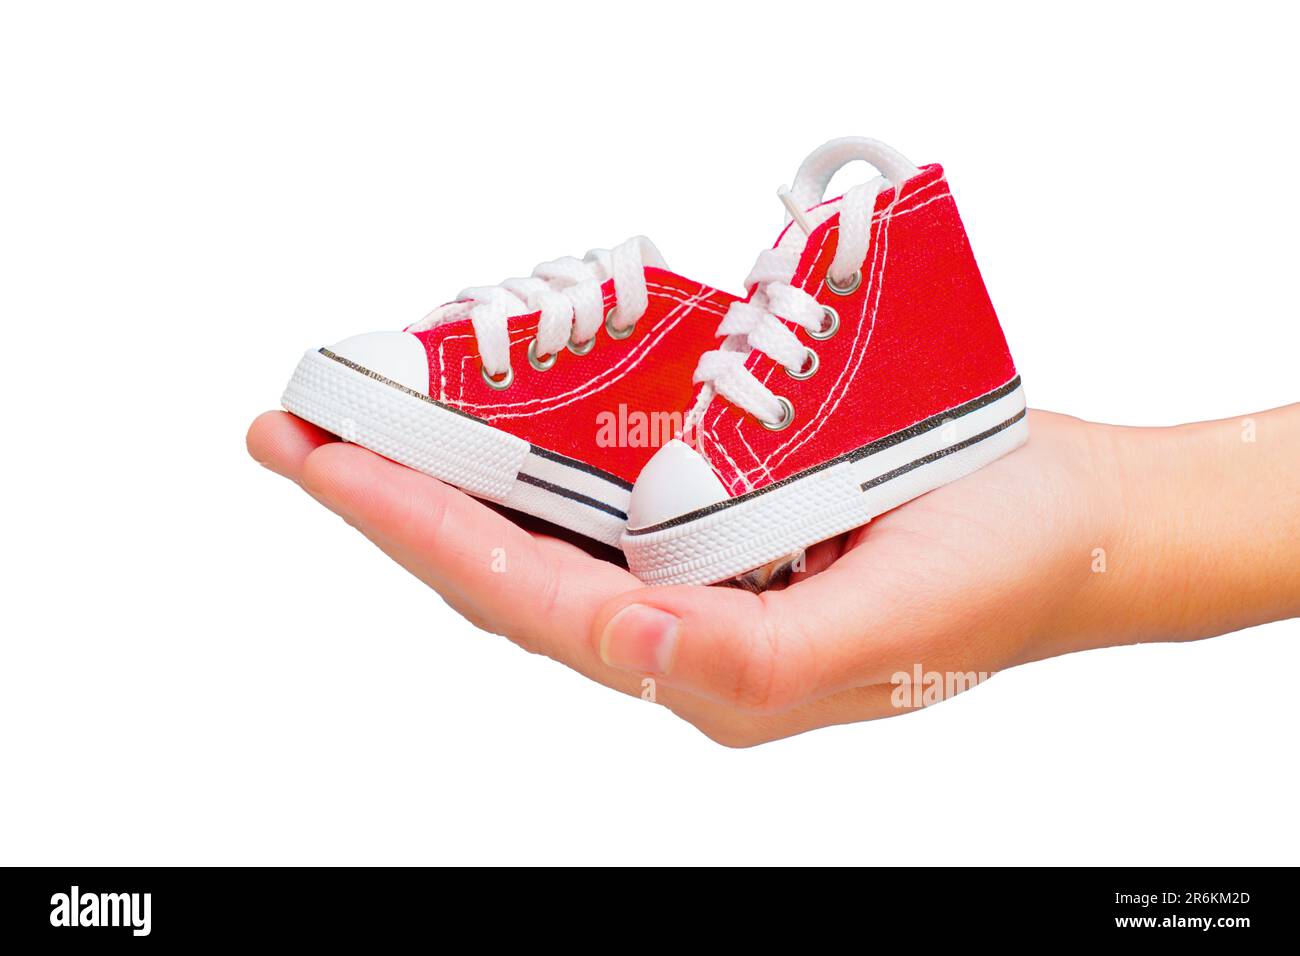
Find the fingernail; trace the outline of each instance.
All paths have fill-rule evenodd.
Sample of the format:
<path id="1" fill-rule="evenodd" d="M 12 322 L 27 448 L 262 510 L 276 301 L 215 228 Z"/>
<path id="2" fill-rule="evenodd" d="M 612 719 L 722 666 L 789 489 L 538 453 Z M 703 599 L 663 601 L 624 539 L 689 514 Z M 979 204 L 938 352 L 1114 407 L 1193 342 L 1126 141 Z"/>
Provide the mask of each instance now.
<path id="1" fill-rule="evenodd" d="M 655 674 L 667 674 L 672 664 L 677 647 L 680 625 L 678 618 L 664 611 L 646 606 L 633 604 L 619 611 L 606 625 L 600 641 L 600 655 L 606 664 L 624 670 Z"/>

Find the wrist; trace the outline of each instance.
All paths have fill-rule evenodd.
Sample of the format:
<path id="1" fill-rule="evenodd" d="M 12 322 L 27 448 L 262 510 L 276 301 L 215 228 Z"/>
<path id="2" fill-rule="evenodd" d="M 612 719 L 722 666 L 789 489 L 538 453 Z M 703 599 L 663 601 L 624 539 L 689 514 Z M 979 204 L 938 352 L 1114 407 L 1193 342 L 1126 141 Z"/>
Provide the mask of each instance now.
<path id="1" fill-rule="evenodd" d="M 1109 528 L 1115 552 L 1107 563 L 1107 579 L 1092 636 L 1099 644 L 1199 639 L 1300 613 L 1300 405 L 1245 417 L 1166 428 L 1105 428 L 1113 456 L 1117 488 Z"/>

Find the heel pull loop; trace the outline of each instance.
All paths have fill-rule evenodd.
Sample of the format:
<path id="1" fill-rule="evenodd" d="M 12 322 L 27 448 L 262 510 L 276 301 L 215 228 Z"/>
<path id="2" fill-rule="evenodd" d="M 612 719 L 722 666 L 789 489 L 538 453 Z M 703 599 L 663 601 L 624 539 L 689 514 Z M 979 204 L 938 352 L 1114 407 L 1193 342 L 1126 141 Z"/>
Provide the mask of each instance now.
<path id="1" fill-rule="evenodd" d="M 800 166 L 790 191 L 794 203 L 805 210 L 822 202 L 831 179 L 844 165 L 857 160 L 864 161 L 875 167 L 895 189 L 921 171 L 903 155 L 883 142 L 865 137 L 845 137 L 831 140 L 811 152 Z"/>

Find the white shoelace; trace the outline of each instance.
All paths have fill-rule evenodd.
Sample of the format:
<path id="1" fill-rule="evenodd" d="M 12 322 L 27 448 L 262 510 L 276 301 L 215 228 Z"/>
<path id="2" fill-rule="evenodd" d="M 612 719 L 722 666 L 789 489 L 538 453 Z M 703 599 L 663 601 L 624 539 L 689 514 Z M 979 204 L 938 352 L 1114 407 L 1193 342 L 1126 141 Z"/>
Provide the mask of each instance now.
<path id="1" fill-rule="evenodd" d="M 604 323 L 614 336 L 624 338 L 645 312 L 649 302 L 645 274 L 645 267 L 667 268 L 663 258 L 649 239 L 638 235 L 609 250 L 593 249 L 582 259 L 570 256 L 539 264 L 529 277 L 507 279 L 495 286 L 471 287 L 460 292 L 455 301 L 440 307 L 410 327 L 410 331 L 422 331 L 469 316 L 476 336 L 485 375 L 508 382 L 511 371 L 508 318 L 540 312 L 538 331 L 529 353 L 534 360 L 547 358 L 568 347 L 582 354 Z M 612 278 L 617 305 L 605 314 L 602 284 Z"/>
<path id="2" fill-rule="evenodd" d="M 877 196 L 892 183 L 900 184 L 920 170 L 883 142 L 855 137 L 832 140 L 810 154 L 798 171 L 793 188 L 782 197 L 796 219 L 776 247 L 760 254 L 744 285 L 753 292 L 748 301 L 732 303 L 716 334 L 726 337 L 720 347 L 701 356 L 693 380 L 704 385 L 687 426 L 696 424 L 716 393 L 773 429 L 788 425 L 794 410 L 744 366 L 753 349 L 773 359 L 795 378 L 807 378 L 817 370 L 817 353 L 781 320 L 803 328 L 812 339 L 827 338 L 838 328 L 838 317 L 806 291 L 790 284 L 811 230 L 838 211 L 840 219 L 836 250 L 828 274 L 828 282 L 846 290 L 858 286 L 870 249 L 871 225 Z M 833 174 L 853 160 L 867 160 L 885 175 L 850 189 L 838 203 L 820 205 Z"/>

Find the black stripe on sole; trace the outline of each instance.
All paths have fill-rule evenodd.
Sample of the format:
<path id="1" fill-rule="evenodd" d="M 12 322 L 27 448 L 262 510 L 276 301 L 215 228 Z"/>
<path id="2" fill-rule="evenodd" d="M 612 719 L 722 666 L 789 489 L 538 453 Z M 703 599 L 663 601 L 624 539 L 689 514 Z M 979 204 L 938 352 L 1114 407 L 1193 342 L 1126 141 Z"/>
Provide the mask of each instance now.
<path id="1" fill-rule="evenodd" d="M 864 492 L 905 474 L 983 441 L 1013 425 L 1025 417 L 1027 409 L 1023 409 L 1009 419 L 977 435 L 948 447 L 922 457 L 861 484 L 860 488 Z"/>
<path id="2" fill-rule="evenodd" d="M 590 464 L 535 445 L 531 445 L 530 452 L 540 457 L 596 477 L 627 491 L 632 491 L 633 484 Z"/>
<path id="3" fill-rule="evenodd" d="M 857 461 L 909 439 L 925 433 L 986 406 L 1014 392 L 1022 384 L 1019 375 L 996 389 L 963 404 L 872 442 L 844 456 L 846 460 Z"/>
<path id="4" fill-rule="evenodd" d="M 552 493 L 575 501 L 609 514 L 621 520 L 626 521 L 627 517 L 626 513 L 612 506 L 598 500 L 521 472 L 517 476 L 517 480 L 535 486 Z"/>
<path id="5" fill-rule="evenodd" d="M 685 524 L 768 493 L 825 469 L 850 461 L 858 461 L 901 442 L 918 436 L 966 415 L 994 402 L 1014 392 L 1021 384 L 1021 377 L 1017 374 L 1012 380 L 985 394 L 916 423 L 908 427 L 766 486 L 662 522 L 641 528 L 628 528 L 625 533 L 630 536 L 644 535 Z"/>

